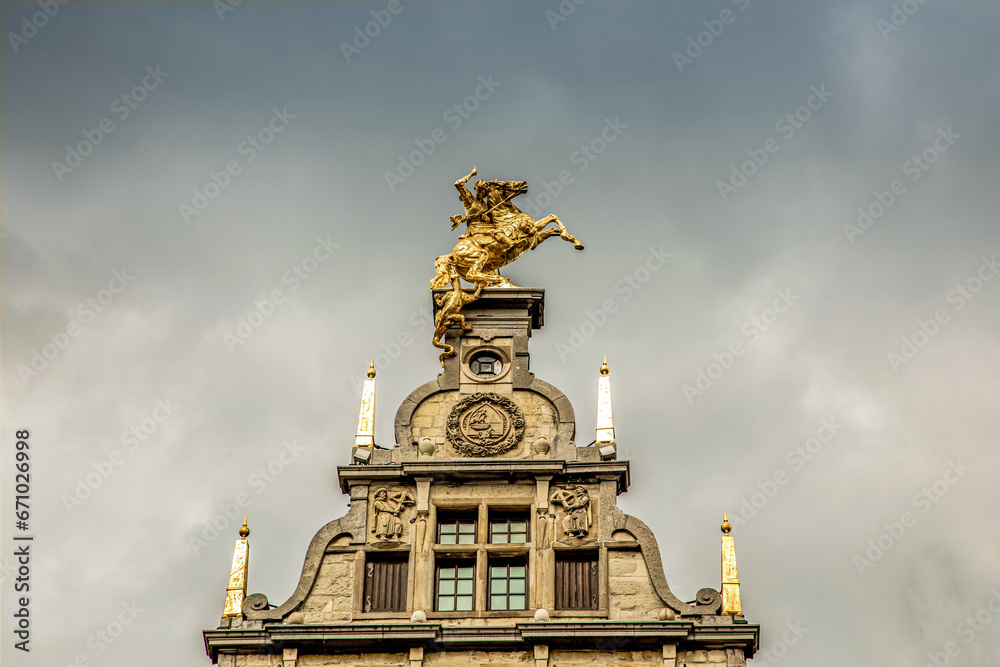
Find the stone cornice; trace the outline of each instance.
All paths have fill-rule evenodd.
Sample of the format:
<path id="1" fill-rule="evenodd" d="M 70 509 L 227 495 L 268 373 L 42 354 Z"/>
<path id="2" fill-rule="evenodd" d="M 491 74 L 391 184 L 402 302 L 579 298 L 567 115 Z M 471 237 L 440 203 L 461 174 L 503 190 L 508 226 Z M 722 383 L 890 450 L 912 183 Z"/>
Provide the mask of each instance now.
<path id="1" fill-rule="evenodd" d="M 524 311 L 530 320 L 531 329 L 540 329 L 544 324 L 544 302 L 545 290 L 541 288 L 519 288 L 486 289 L 481 292 L 480 297 L 463 311 L 468 317 L 482 311 Z M 447 294 L 451 289 L 432 289 L 432 305 L 435 316 L 440 307 L 433 297 L 440 295 Z M 471 288 L 465 292 L 472 292 Z"/>
<path id="2" fill-rule="evenodd" d="M 492 459 L 479 458 L 464 460 L 404 462 L 390 465 L 354 465 L 337 467 L 340 489 L 346 494 L 352 484 L 401 479 L 406 477 L 423 476 L 472 479 L 503 478 L 515 475 L 531 476 L 536 475 L 570 475 L 574 476 L 599 475 L 612 475 L 618 478 L 618 494 L 627 491 L 630 481 L 629 461 L 587 462 L 529 459 Z"/>
<path id="3" fill-rule="evenodd" d="M 206 651 L 216 663 L 220 653 L 274 653 L 286 648 L 298 648 L 302 651 L 328 653 L 362 652 L 375 648 L 382 652 L 403 651 L 416 646 L 442 652 L 476 648 L 488 650 L 526 650 L 535 645 L 582 650 L 629 650 L 675 644 L 683 651 L 688 641 L 700 648 L 742 648 L 748 658 L 754 654 L 759 644 L 759 626 L 746 624 L 703 625 L 688 621 L 644 622 L 640 621 L 574 621 L 570 622 L 517 623 L 512 626 L 482 627 L 448 627 L 432 623 L 313 625 L 269 625 L 259 630 L 204 630 Z"/>

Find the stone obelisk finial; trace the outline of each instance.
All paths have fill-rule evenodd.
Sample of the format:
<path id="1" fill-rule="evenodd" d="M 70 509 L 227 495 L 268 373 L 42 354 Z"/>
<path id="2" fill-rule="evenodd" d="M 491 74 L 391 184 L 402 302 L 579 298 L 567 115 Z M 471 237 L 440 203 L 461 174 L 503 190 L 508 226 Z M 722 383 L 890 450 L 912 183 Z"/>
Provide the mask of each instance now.
<path id="1" fill-rule="evenodd" d="M 729 535 L 732 527 L 728 520 L 727 515 L 724 511 L 724 520 L 721 527 L 723 533 L 722 542 L 721 572 L 722 578 L 722 614 L 738 615 L 742 613 L 739 582 L 738 578 L 734 538 Z"/>
<path id="2" fill-rule="evenodd" d="M 374 368 L 374 360 L 367 371 L 367 378 L 364 383 L 355 442 L 357 446 L 374 446 L 375 390 L 375 380 L 376 372 Z"/>
<path id="3" fill-rule="evenodd" d="M 249 544 L 247 538 L 250 533 L 245 516 L 244 522 L 239 531 L 240 539 L 236 540 L 224 610 L 223 618 L 241 617 L 242 613 L 241 608 L 246 595 L 247 588 L 248 566 Z"/>
<path id="4" fill-rule="evenodd" d="M 373 358 L 366 374 L 367 378 L 364 382 L 354 447 L 352 451 L 352 463 L 359 464 L 369 463 L 375 447 L 374 431 L 375 423 L 375 398 L 376 394 L 375 381 L 376 372 L 374 366 Z"/>
<path id="5" fill-rule="evenodd" d="M 601 374 L 598 385 L 597 418 L 595 443 L 599 450 L 602 459 L 607 460 L 616 458 L 615 434 L 613 420 L 613 415 L 609 374 L 610 370 L 605 356 L 600 369 Z"/>

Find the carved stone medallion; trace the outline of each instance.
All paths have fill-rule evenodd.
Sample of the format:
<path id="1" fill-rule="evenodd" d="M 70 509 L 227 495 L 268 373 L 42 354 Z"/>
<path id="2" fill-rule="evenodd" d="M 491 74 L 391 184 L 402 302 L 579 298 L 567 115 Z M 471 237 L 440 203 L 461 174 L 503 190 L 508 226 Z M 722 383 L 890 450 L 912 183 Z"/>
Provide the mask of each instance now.
<path id="1" fill-rule="evenodd" d="M 522 441 L 525 423 L 521 410 L 511 399 L 497 394 L 481 392 L 473 394 L 458 402 L 450 412 L 447 423 L 447 439 L 458 452 L 466 456 L 480 457 L 496 455 L 509 451 Z"/>

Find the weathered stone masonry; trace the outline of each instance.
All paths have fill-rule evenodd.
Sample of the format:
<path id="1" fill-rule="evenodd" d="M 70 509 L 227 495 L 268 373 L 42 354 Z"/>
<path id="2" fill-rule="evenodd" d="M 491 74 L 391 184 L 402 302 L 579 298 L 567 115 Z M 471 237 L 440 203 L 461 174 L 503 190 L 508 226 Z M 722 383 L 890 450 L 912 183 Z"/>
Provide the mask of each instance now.
<path id="1" fill-rule="evenodd" d="M 227 666 L 315 667 L 341 665 L 376 667 L 444 667 L 470 664 L 494 667 L 659 666 L 742 666 L 758 647 L 760 629 L 738 613 L 723 614 L 721 594 L 714 588 L 702 588 L 689 603 L 677 598 L 667 583 L 655 538 L 643 522 L 618 510 L 617 499 L 630 485 L 629 465 L 595 446 L 577 447 L 575 415 L 567 396 L 529 371 L 529 338 L 543 323 L 544 291 L 523 289 L 492 289 L 464 309 L 471 331 L 450 330 L 449 336 L 457 351 L 437 378 L 414 390 L 401 404 L 395 416 L 393 449 L 355 448 L 354 463 L 338 468 L 339 488 L 351 498 L 350 512 L 320 528 L 308 547 L 296 591 L 276 606 L 261 594 L 247 595 L 239 615 L 223 618 L 219 628 L 203 632 L 211 661 Z"/>

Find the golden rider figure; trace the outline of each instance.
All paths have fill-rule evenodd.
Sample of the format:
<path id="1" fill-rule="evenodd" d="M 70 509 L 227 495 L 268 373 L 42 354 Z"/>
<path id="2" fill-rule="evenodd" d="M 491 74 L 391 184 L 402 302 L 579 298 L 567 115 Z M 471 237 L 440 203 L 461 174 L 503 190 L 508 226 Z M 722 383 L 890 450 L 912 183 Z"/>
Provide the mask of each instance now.
<path id="1" fill-rule="evenodd" d="M 487 181 L 477 180 L 474 185 L 475 191 L 475 196 L 466 188 L 466 183 L 478 173 L 475 166 L 469 174 L 454 183 L 465 209 L 465 215 L 451 216 L 452 230 L 463 222 L 467 223 L 467 231 L 460 238 L 481 234 L 489 236 L 497 241 L 505 250 L 513 246 L 513 241 L 499 229 L 492 217 L 488 202 L 488 192 Z"/>

